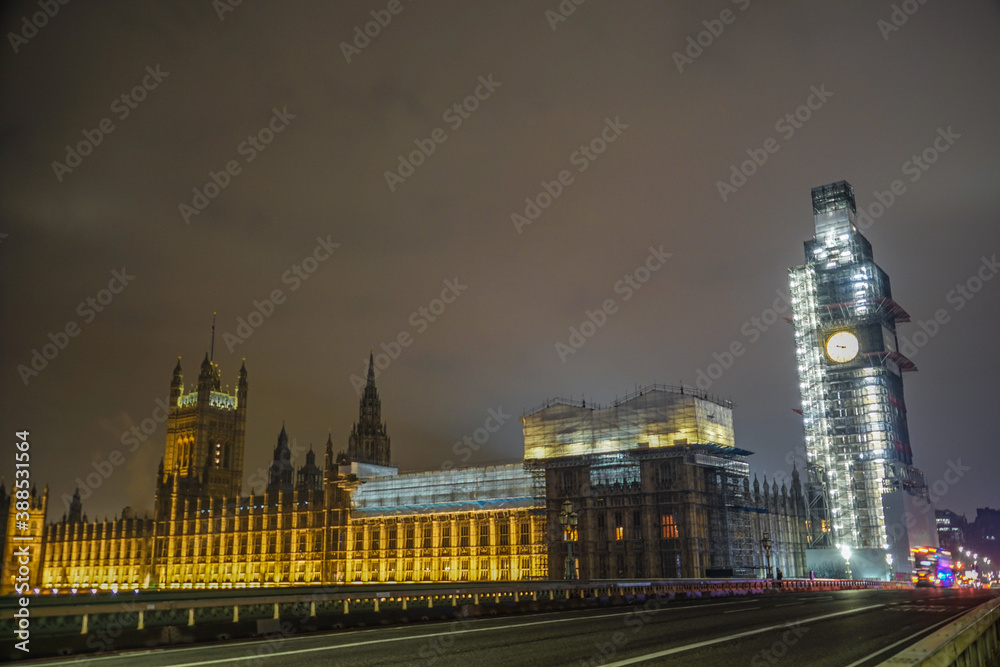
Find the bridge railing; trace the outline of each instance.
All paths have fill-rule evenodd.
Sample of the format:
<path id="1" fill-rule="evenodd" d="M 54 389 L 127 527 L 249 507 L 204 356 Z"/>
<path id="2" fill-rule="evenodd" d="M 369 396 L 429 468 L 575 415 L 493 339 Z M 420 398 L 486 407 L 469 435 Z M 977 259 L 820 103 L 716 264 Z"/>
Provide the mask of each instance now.
<path id="1" fill-rule="evenodd" d="M 1000 664 L 1000 596 L 977 607 L 968 613 L 934 632 L 883 663 L 879 667 L 925 666 L 930 667 L 975 667 Z"/>
<path id="2" fill-rule="evenodd" d="M 86 633 L 106 623 L 108 615 L 138 630 L 155 625 L 195 625 L 202 622 L 234 621 L 264 618 L 275 619 L 335 613 L 349 614 L 364 611 L 380 612 L 388 608 L 406 610 L 410 608 L 531 601 L 642 596 L 699 597 L 770 592 L 813 591 L 910 587 L 906 583 L 871 580 L 791 579 L 775 580 L 748 579 L 672 579 L 668 580 L 600 580 L 585 582 L 552 581 L 467 583 L 457 586 L 444 583 L 412 585 L 403 584 L 347 585 L 309 588 L 233 590 L 229 597 L 222 591 L 212 591 L 212 596 L 200 597 L 201 591 L 120 593 L 116 595 L 33 595 L 29 614 L 39 634 Z M 13 628 L 15 600 L 9 597 L 0 604 L 0 633 Z"/>
<path id="3" fill-rule="evenodd" d="M 862 580 L 788 579 L 780 580 L 740 579 L 676 579 L 668 580 L 618 580 L 575 582 L 559 581 L 339 585 L 292 588 L 120 592 L 116 594 L 32 595 L 28 607 L 21 607 L 16 597 L 0 598 L 0 661 L 26 657 L 12 647 L 16 637 L 31 635 L 33 658 L 38 655 L 35 647 L 47 654 L 97 653 L 124 648 L 304 632 L 370 624 L 452 618 L 499 613 L 512 613 L 725 596 L 772 594 L 789 592 L 908 587 L 897 582 Z"/>

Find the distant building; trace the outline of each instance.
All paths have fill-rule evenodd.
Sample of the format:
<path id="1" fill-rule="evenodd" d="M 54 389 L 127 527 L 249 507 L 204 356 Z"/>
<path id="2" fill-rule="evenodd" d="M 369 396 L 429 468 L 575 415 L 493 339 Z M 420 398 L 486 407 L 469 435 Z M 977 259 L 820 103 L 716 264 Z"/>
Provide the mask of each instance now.
<path id="1" fill-rule="evenodd" d="M 965 544 L 969 535 L 969 525 L 964 515 L 960 515 L 950 510 L 936 510 L 935 515 L 939 544 L 942 549 L 953 551 L 958 547 Z"/>
<path id="2" fill-rule="evenodd" d="M 977 508 L 977 514 L 974 525 L 976 537 L 986 546 L 995 551 L 1000 549 L 997 545 L 998 538 L 1000 538 L 1000 509 L 993 509 L 989 507 Z"/>

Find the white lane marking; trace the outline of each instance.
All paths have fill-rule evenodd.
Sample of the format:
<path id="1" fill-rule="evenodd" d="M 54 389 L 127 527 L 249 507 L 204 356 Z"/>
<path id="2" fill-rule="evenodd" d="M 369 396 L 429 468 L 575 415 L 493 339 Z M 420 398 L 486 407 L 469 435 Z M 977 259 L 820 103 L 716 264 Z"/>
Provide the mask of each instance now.
<path id="1" fill-rule="evenodd" d="M 192 667 L 241 661 L 249 658 L 259 659 L 323 651 L 331 651 L 343 648 L 430 638 L 434 637 L 495 631 L 517 628 L 620 616 L 625 615 L 621 612 L 599 615 L 580 616 L 492 627 L 467 629 L 433 633 L 420 634 L 403 637 L 377 639 L 350 643 L 277 652 L 256 656 L 242 656 L 230 658 L 219 658 L 196 662 L 171 664 L 171 667 Z M 644 610 L 644 613 L 656 613 L 662 611 L 675 611 L 746 603 L 756 601 L 739 601 L 722 603 Z M 262 642 L 243 642 L 239 644 L 217 645 L 204 648 L 235 648 L 245 645 L 256 645 Z M 316 639 L 315 634 L 311 637 L 302 635 L 295 639 Z M 128 654 L 116 657 L 128 658 Z"/>
<path id="2" fill-rule="evenodd" d="M 801 602 L 797 602 L 778 604 L 774 606 L 778 607 L 791 606 L 804 604 L 804 602 L 799 601 Z"/>
<path id="3" fill-rule="evenodd" d="M 760 607 L 753 607 L 751 608 L 740 609 L 734 610 L 729 610 L 722 612 L 726 614 L 735 613 L 741 613 L 747 611 L 758 609 L 762 608 Z"/>
<path id="4" fill-rule="evenodd" d="M 860 608 L 818 616 L 807 619 L 770 626 L 755 630 L 748 631 L 727 636 L 652 653 L 612 663 L 606 663 L 604 667 L 620 667 L 638 663 L 703 647 L 725 642 L 774 630 L 787 629 L 792 625 L 800 625 L 845 615 L 857 613 L 886 606 L 883 603 Z"/>
<path id="5" fill-rule="evenodd" d="M 968 613 L 969 610 L 965 610 L 953 616 L 938 623 L 923 629 L 907 637 L 881 649 L 847 666 L 848 667 L 856 667 L 891 649 L 920 635 L 932 631 L 936 628 L 953 620 L 964 614 Z"/>

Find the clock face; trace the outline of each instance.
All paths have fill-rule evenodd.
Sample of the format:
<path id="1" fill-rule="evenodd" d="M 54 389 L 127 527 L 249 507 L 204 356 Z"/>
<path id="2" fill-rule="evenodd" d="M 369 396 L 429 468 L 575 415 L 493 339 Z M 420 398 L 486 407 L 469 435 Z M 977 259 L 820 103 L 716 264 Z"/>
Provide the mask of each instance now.
<path id="1" fill-rule="evenodd" d="M 827 339 L 826 348 L 827 355 L 831 361 L 838 363 L 844 363 L 853 360 L 857 355 L 859 351 L 859 341 L 855 334 L 849 331 L 841 331 L 833 334 Z"/>

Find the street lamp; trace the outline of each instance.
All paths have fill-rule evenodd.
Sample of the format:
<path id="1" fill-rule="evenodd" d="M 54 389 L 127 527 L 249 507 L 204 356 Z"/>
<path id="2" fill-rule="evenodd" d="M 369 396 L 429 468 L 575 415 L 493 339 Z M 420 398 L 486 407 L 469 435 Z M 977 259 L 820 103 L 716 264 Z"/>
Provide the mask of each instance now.
<path id="1" fill-rule="evenodd" d="M 575 539 L 576 528 L 578 524 L 578 514 L 574 511 L 573 504 L 568 500 L 563 502 L 562 506 L 562 510 L 559 516 L 559 522 L 563 528 L 563 535 L 564 539 L 567 543 L 567 555 L 565 561 L 565 578 L 571 581 L 576 579 L 576 566 L 573 554 L 573 543 Z"/>
<path id="2" fill-rule="evenodd" d="M 772 579 L 771 568 L 771 549 L 772 545 L 769 532 L 763 532 L 761 540 L 761 546 L 764 548 L 766 557 L 766 579 Z"/>
<path id="3" fill-rule="evenodd" d="M 842 545 L 840 548 L 841 556 L 845 559 L 846 569 L 846 575 L 848 579 L 852 579 L 852 573 L 850 567 L 850 560 L 852 553 L 851 548 L 847 545 Z"/>

